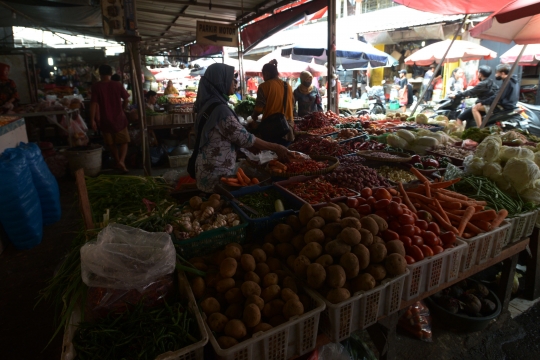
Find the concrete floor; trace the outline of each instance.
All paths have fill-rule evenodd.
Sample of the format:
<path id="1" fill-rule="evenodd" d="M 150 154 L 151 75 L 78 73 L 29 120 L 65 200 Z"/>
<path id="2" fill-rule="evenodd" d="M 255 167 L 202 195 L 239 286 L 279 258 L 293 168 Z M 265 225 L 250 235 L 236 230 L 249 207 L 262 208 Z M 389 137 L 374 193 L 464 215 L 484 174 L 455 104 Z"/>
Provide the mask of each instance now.
<path id="1" fill-rule="evenodd" d="M 60 180 L 62 211 L 62 221 L 44 229 L 43 243 L 28 251 L 17 251 L 8 243 L 0 257 L 0 360 L 60 360 L 62 338 L 62 334 L 55 337 L 49 346 L 45 348 L 55 329 L 56 316 L 51 304 L 41 304 L 34 308 L 40 290 L 44 288 L 48 279 L 52 277 L 56 268 L 68 250 L 72 239 L 82 224 L 76 201 L 76 189 L 72 179 Z M 398 330 L 398 360 L 437 359 L 460 360 L 540 360 L 540 304 L 536 303 L 531 309 L 512 319 L 509 312 L 504 313 L 484 331 L 470 334 L 458 334 L 448 331 L 434 319 L 432 343 L 422 342 L 411 337 L 402 330 Z"/>

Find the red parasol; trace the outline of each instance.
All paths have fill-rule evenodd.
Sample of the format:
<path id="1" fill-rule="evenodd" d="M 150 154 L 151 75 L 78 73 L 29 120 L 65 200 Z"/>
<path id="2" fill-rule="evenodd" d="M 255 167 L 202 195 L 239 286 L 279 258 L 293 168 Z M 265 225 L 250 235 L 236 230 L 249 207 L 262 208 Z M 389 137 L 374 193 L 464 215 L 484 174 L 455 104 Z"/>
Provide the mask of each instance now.
<path id="1" fill-rule="evenodd" d="M 532 45 L 527 45 L 527 47 L 520 59 L 519 64 L 521 66 L 537 66 L 540 62 L 540 44 L 530 44 Z M 516 45 L 502 55 L 500 56 L 501 62 L 506 63 L 515 63 L 524 45 Z"/>
<path id="2" fill-rule="evenodd" d="M 414 0 L 394 0 L 394 2 L 417 10 L 439 14 L 450 15 L 489 13 L 495 11 L 506 5 L 509 0 L 492 0 L 488 1 L 484 0 L 442 0 L 436 1 Z"/>
<path id="3" fill-rule="evenodd" d="M 448 52 L 451 40 L 445 40 L 424 47 L 405 59 L 405 65 L 411 65 L 428 66 L 436 62 L 439 64 L 448 50 L 444 63 L 451 63 L 460 61 L 483 60 L 490 60 L 497 57 L 497 53 L 485 47 L 471 42 L 460 40 L 456 40 Z"/>

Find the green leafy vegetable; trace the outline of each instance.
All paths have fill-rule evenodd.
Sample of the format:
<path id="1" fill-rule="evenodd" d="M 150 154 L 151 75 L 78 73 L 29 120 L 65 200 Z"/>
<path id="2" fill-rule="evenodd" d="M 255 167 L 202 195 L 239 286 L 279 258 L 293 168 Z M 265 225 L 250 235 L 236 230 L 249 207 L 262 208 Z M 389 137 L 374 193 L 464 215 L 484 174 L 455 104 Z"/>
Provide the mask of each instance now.
<path id="1" fill-rule="evenodd" d="M 469 139 L 479 143 L 483 141 L 485 138 L 491 134 L 490 130 L 485 128 L 484 129 L 480 129 L 475 127 L 476 128 L 470 128 L 465 130 L 462 135 L 461 138 L 464 140 Z"/>
<path id="2" fill-rule="evenodd" d="M 244 117 L 248 117 L 249 116 L 253 113 L 256 99 L 252 97 L 248 96 L 247 95 L 246 99 L 239 102 L 235 105 L 234 110 L 237 114 Z"/>

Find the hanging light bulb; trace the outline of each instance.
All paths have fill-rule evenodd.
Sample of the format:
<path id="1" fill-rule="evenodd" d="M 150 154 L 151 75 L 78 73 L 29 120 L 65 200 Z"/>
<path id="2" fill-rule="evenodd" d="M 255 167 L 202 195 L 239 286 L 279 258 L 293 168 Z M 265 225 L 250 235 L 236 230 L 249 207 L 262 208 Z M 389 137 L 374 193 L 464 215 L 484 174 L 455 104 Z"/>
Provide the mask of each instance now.
<path id="1" fill-rule="evenodd" d="M 425 45 L 425 41 L 422 41 L 421 46 L 424 47 Z"/>
<path id="2" fill-rule="evenodd" d="M 49 66 L 53 66 L 54 65 L 53 58 L 49 57 L 48 60 L 48 64 Z"/>

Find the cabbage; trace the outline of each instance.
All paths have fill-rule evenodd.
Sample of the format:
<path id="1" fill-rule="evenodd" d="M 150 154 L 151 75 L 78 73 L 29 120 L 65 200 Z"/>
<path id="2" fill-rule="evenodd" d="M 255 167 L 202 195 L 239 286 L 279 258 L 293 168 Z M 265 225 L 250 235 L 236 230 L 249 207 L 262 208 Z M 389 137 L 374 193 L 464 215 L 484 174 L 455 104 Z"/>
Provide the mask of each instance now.
<path id="1" fill-rule="evenodd" d="M 419 155 L 425 155 L 426 153 L 431 147 L 427 146 L 420 145 L 416 144 L 409 144 L 406 148 L 406 150 L 409 150 L 414 152 Z"/>
<path id="2" fill-rule="evenodd" d="M 532 146 L 528 145 L 524 145 L 524 146 L 521 147 L 527 149 L 528 149 L 535 153 L 539 150 L 538 149 Z"/>
<path id="3" fill-rule="evenodd" d="M 424 114 L 418 114 L 416 117 L 416 123 L 423 124 L 427 124 L 429 120 L 428 117 Z"/>
<path id="4" fill-rule="evenodd" d="M 537 180 L 533 182 L 532 186 L 526 189 L 521 192 L 520 193 L 521 198 L 527 201 L 533 202 L 535 204 L 540 204 L 540 180 Z"/>
<path id="5" fill-rule="evenodd" d="M 486 163 L 483 169 L 482 175 L 493 181 L 495 181 L 503 176 L 502 170 L 503 170 L 501 165 L 495 162 L 491 162 L 493 163 Z"/>
<path id="6" fill-rule="evenodd" d="M 416 135 L 410 131 L 403 129 L 401 129 L 395 132 L 400 137 L 404 139 L 409 143 L 413 143 L 416 139 Z"/>
<path id="7" fill-rule="evenodd" d="M 474 156 L 482 158 L 486 162 L 493 162 L 497 160 L 499 156 L 499 152 L 502 145 L 502 142 L 499 136 L 495 135 L 490 135 L 483 140 L 478 146 Z"/>
<path id="8" fill-rule="evenodd" d="M 538 153 L 537 151 L 534 155 L 533 161 L 540 167 L 540 150 Z"/>
<path id="9" fill-rule="evenodd" d="M 540 169 L 536 163 L 531 160 L 527 159 L 511 158 L 506 164 L 503 170 L 503 175 L 510 183 L 519 193 L 525 189 L 531 186 L 534 181 L 540 178 Z"/>
<path id="10" fill-rule="evenodd" d="M 435 120 L 439 122 L 443 122 L 446 123 L 450 120 L 445 116 L 443 115 L 439 115 L 435 117 Z"/>
<path id="11" fill-rule="evenodd" d="M 404 149 L 408 144 L 406 140 L 394 134 L 390 134 L 387 138 L 387 144 L 393 147 L 398 148 Z"/>
<path id="12" fill-rule="evenodd" d="M 474 175 L 481 176 L 483 173 L 483 168 L 485 164 L 484 160 L 482 158 L 471 155 L 470 155 L 465 158 L 463 163 L 465 170 L 465 172 Z"/>
<path id="13" fill-rule="evenodd" d="M 421 137 L 419 137 L 416 141 L 416 145 L 426 146 L 431 147 L 437 146 L 439 143 L 437 139 L 431 137 L 423 136 Z"/>
<path id="14" fill-rule="evenodd" d="M 502 161 L 507 161 L 512 158 L 521 158 L 525 159 L 534 160 L 534 153 L 530 150 L 525 148 L 519 147 L 502 146 L 499 153 L 500 159 Z"/>

